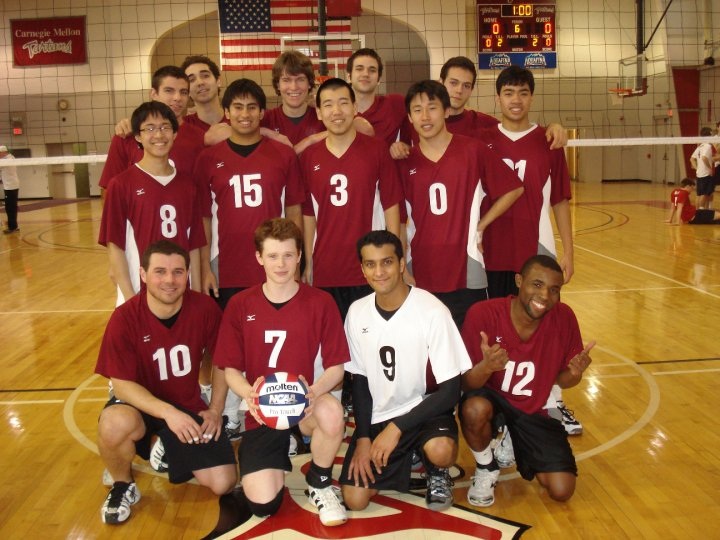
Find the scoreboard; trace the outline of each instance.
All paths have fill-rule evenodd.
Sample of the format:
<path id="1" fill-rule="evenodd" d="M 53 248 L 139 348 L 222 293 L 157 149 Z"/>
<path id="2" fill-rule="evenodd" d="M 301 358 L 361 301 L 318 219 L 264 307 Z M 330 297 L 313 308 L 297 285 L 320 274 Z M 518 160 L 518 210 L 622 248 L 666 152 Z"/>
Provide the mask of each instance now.
<path id="1" fill-rule="evenodd" d="M 556 49 L 555 4 L 553 0 L 544 0 L 540 3 L 530 2 L 516 2 L 512 0 L 502 4 L 497 0 L 477 0 L 478 56 L 479 69 L 501 69 L 512 64 L 528 68 L 542 68 L 551 69 L 557 67 Z"/>

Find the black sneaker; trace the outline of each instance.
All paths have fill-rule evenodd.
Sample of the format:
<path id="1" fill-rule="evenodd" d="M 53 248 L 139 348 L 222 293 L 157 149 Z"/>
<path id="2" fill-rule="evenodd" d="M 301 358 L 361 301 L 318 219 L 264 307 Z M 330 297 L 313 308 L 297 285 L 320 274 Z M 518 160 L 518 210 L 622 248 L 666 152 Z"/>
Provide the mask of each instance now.
<path id="1" fill-rule="evenodd" d="M 453 483 L 447 468 L 439 468 L 432 466 L 427 466 L 427 477 L 426 504 L 429 509 L 436 511 L 441 511 L 450 507 L 453 503 L 453 494 L 452 489 Z"/>
<path id="2" fill-rule="evenodd" d="M 141 495 L 135 483 L 136 482 L 127 482 L 115 481 L 105 501 L 101 510 L 101 518 L 104 523 L 113 524 L 118 524 L 124 522 L 129 518 L 131 513 L 130 506 L 140 501 Z"/>

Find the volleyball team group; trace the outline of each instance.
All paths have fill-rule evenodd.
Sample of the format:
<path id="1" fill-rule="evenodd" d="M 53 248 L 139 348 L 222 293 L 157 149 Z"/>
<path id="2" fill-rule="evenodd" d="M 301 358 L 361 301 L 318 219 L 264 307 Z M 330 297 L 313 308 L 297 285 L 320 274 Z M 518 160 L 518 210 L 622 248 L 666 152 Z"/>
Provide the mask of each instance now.
<path id="1" fill-rule="evenodd" d="M 219 497 L 220 515 L 211 539 L 251 518 L 275 515 L 285 499 L 285 474 L 292 469 L 290 443 L 307 442 L 311 460 L 306 475 L 309 502 L 325 527 L 347 523 L 349 511 L 363 511 L 379 491 L 411 489 L 411 471 L 423 471 L 428 509 L 443 511 L 455 502 L 450 468 L 458 457 L 460 431 L 477 462 L 466 500 L 479 508 L 493 505 L 500 468 L 515 466 L 525 480 L 536 478 L 549 498 L 566 502 L 574 493 L 577 470 L 568 436 L 581 434 L 582 426 L 562 401 L 561 389 L 578 385 L 591 360 L 572 309 L 560 301 L 560 291 L 574 273 L 569 176 L 564 154 L 565 132 L 557 123 L 545 129 L 529 121 L 535 81 L 530 70 L 510 65 L 495 80 L 500 119 L 466 108 L 478 76 L 472 60 L 453 57 L 443 65 L 439 79 L 412 83 L 405 95 L 377 93 L 384 66 L 376 51 L 364 47 L 347 58 L 347 79 L 327 78 L 317 87 L 311 59 L 296 51 L 283 52 L 274 63 L 271 82 L 282 104 L 268 110 L 264 90 L 252 79 L 240 78 L 221 89 L 219 67 L 206 56 L 191 56 L 179 67 L 167 65 L 154 72 L 150 99 L 117 125 L 100 183 L 104 200 L 99 242 L 107 248 L 111 278 L 118 291 L 118 304 L 104 333 L 95 372 L 110 379 L 111 393 L 98 423 L 98 446 L 111 488 L 100 512 L 104 523 L 123 523 L 140 496 L 131 463 L 138 454 L 175 483 L 195 479 Z M 256 400 L 263 378 L 278 371 L 299 375 L 308 387 L 308 406 L 295 431 L 270 429 L 260 416 Z M 346 439 L 346 425 L 354 426 L 339 475 L 333 476 L 333 463 Z M 557 259 L 551 212 L 562 244 L 562 256 Z M 196 112 L 186 114 L 190 97 Z"/>

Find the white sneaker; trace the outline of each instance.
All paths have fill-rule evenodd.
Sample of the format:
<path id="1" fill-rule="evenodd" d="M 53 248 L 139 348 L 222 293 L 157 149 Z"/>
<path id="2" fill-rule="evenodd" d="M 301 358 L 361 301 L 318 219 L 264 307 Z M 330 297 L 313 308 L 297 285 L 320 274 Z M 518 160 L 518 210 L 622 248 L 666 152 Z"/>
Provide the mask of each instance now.
<path id="1" fill-rule="evenodd" d="M 161 439 L 158 437 L 155 442 L 151 449 L 149 460 L 151 468 L 158 472 L 163 473 L 168 471 L 168 465 L 165 459 L 165 453 L 164 446 Z"/>
<path id="2" fill-rule="evenodd" d="M 114 480 L 108 470 L 109 469 L 104 469 L 102 477 L 102 481 L 103 485 L 110 487 L 114 484 Z"/>
<path id="3" fill-rule="evenodd" d="M 347 514 L 345 508 L 340 502 L 333 486 L 322 488 L 316 488 L 309 486 L 309 500 L 318 510 L 321 523 L 326 526 L 336 526 L 344 524 L 347 520 Z"/>
<path id="4" fill-rule="evenodd" d="M 506 426 L 503 426 L 502 431 L 503 433 L 497 445 L 493 451 L 494 456 L 500 468 L 507 468 L 512 467 L 515 463 L 515 459 L 511 436 Z"/>
<path id="5" fill-rule="evenodd" d="M 563 401 L 559 400 L 557 403 L 557 408 L 561 416 L 561 421 L 568 435 L 573 436 L 582 434 L 583 430 L 583 426 L 576 418 L 573 411 L 566 407 Z"/>
<path id="6" fill-rule="evenodd" d="M 494 502 L 494 490 L 500 473 L 499 469 L 492 471 L 484 468 L 476 467 L 475 473 L 472 478 L 472 483 L 468 491 L 467 496 L 468 502 L 472 505 L 482 507 L 491 506 Z"/>
<path id="7" fill-rule="evenodd" d="M 131 515 L 130 506 L 140 501 L 141 495 L 134 481 L 129 483 L 119 481 L 114 483 L 108 494 L 101 510 L 101 518 L 104 523 L 113 524 L 118 524 L 127 520 Z"/>

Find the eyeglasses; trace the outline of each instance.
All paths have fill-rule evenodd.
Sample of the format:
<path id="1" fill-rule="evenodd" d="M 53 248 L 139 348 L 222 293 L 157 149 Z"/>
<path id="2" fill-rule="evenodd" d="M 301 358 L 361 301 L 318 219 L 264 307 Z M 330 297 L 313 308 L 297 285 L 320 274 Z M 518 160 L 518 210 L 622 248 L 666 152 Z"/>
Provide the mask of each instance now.
<path id="1" fill-rule="evenodd" d="M 139 129 L 140 132 L 145 132 L 151 134 L 157 132 L 164 133 L 173 131 L 173 126 L 169 124 L 164 124 L 159 126 L 150 125 Z"/>

